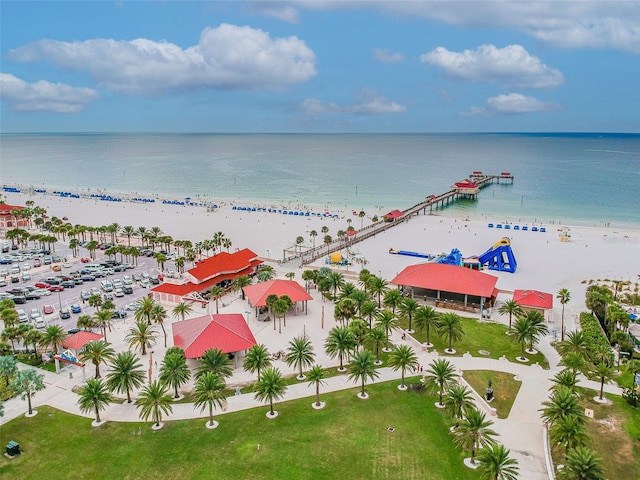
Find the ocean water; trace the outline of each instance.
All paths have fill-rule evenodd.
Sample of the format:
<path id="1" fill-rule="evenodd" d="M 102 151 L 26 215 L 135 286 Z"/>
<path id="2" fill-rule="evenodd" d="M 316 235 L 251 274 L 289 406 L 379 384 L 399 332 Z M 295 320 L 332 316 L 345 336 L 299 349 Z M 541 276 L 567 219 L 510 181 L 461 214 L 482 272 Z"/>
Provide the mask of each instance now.
<path id="1" fill-rule="evenodd" d="M 72 190 L 101 190 L 113 193 L 136 193 L 140 195 L 234 201 L 243 204 L 282 205 L 309 205 L 332 210 L 349 209 L 364 210 L 370 215 L 409 207 L 431 194 L 444 193 L 453 184 L 477 170 L 493 175 L 507 170 L 516 177 L 513 184 L 495 184 L 483 189 L 476 200 L 461 201 L 448 207 L 447 214 L 502 220 L 575 223 L 589 225 L 640 226 L 640 134 L 344 134 L 340 135 L 292 134 L 4 134 L 0 136 L 0 183 L 29 185 L 36 188 Z"/>

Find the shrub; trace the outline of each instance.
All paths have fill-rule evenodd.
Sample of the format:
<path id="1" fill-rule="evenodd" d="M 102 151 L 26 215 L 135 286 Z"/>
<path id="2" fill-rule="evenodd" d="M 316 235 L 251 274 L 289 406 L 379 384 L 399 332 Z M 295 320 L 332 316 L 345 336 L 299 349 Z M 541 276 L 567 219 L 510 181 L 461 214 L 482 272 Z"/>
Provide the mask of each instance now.
<path id="1" fill-rule="evenodd" d="M 581 328 L 593 352 L 608 350 L 611 348 L 609 340 L 603 332 L 597 319 L 592 314 L 583 311 L 580 315 L 580 322 Z M 611 353 L 611 362 L 613 362 L 613 353 Z"/>

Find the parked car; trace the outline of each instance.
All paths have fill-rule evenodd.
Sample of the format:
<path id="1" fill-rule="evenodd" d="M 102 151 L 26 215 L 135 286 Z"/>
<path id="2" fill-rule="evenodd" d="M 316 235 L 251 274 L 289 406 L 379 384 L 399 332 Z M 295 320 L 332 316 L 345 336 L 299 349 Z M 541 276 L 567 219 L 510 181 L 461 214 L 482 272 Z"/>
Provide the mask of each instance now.
<path id="1" fill-rule="evenodd" d="M 40 310 L 36 308 L 32 308 L 30 311 L 29 315 L 32 320 L 35 320 L 36 318 L 41 316 Z"/>
<path id="2" fill-rule="evenodd" d="M 71 316 L 70 310 L 68 308 L 64 308 L 60 310 L 59 314 L 61 319 L 69 319 Z"/>
<path id="3" fill-rule="evenodd" d="M 84 282 L 91 281 L 95 281 L 96 277 L 93 275 L 89 274 L 85 274 L 81 276 L 82 281 Z"/>
<path id="4" fill-rule="evenodd" d="M 132 286 L 128 285 L 124 285 L 122 288 L 125 294 L 133 294 L 133 290 Z"/>
<path id="5" fill-rule="evenodd" d="M 30 273 L 26 273 L 26 272 L 22 274 L 22 281 L 26 282 L 31 280 L 31 278 L 32 278 Z"/>
<path id="6" fill-rule="evenodd" d="M 125 294 L 123 289 L 121 288 L 116 288 L 115 290 L 114 288 L 114 293 L 115 297 L 123 297 Z"/>
<path id="7" fill-rule="evenodd" d="M 70 307 L 72 313 L 81 313 L 82 309 L 79 304 L 72 304 Z"/>
<path id="8" fill-rule="evenodd" d="M 41 259 L 37 257 L 35 257 L 33 263 L 36 268 L 41 266 Z"/>
<path id="9" fill-rule="evenodd" d="M 28 317 L 26 313 L 23 309 L 17 309 L 18 317 L 20 323 L 24 323 L 28 321 Z"/>
<path id="10" fill-rule="evenodd" d="M 89 299 L 91 295 L 89 291 L 85 290 L 82 290 L 80 293 L 80 299 L 84 301 L 88 300 Z"/>
<path id="11" fill-rule="evenodd" d="M 68 335 L 73 335 L 81 331 L 81 329 L 77 328 L 71 328 L 73 329 L 69 329 L 67 332 Z"/>
<path id="12" fill-rule="evenodd" d="M 41 317 L 35 321 L 35 327 L 38 329 L 43 329 L 46 327 L 46 323 L 44 319 Z"/>
<path id="13" fill-rule="evenodd" d="M 14 275 L 12 276 L 11 277 L 11 283 L 19 283 L 20 281 L 19 277 L 15 275 Z"/>
<path id="14" fill-rule="evenodd" d="M 41 288 L 34 290 L 34 294 L 35 293 L 39 295 L 39 297 L 49 296 L 53 293 L 47 289 Z"/>
<path id="15" fill-rule="evenodd" d="M 37 290 L 30 290 L 32 291 L 28 291 L 25 295 L 25 299 L 28 301 L 29 300 L 36 300 L 40 299 L 41 296 L 37 293 Z"/>
<path id="16" fill-rule="evenodd" d="M 48 289 L 49 291 L 54 292 L 59 292 L 64 291 L 64 287 L 60 285 L 51 285 Z"/>
<path id="17" fill-rule="evenodd" d="M 71 280 L 66 280 L 61 283 L 61 285 L 62 287 L 67 288 L 74 288 L 75 286 L 75 282 Z"/>
<path id="18" fill-rule="evenodd" d="M 90 259 L 86 257 L 83 257 L 80 259 L 81 263 L 90 263 Z"/>
<path id="19" fill-rule="evenodd" d="M 50 287 L 50 284 L 45 282 L 36 282 L 34 286 L 37 288 L 45 289 Z"/>
<path id="20" fill-rule="evenodd" d="M 112 315 L 112 318 L 119 318 L 121 319 L 126 318 L 127 314 L 128 313 L 124 310 L 122 309 L 118 309 L 114 311 Z"/>
<path id="21" fill-rule="evenodd" d="M 92 287 L 90 290 L 90 294 L 93 295 L 100 295 L 100 290 L 98 288 Z"/>
<path id="22" fill-rule="evenodd" d="M 45 315 L 49 315 L 54 313 L 54 311 L 53 306 L 49 304 L 45 304 L 43 308 L 43 311 Z"/>
<path id="23" fill-rule="evenodd" d="M 125 307 L 125 310 L 130 311 L 134 311 L 138 309 L 140 307 L 141 303 L 138 301 L 127 304 Z"/>
<path id="24" fill-rule="evenodd" d="M 62 270 L 60 269 L 62 269 L 60 265 L 52 265 L 51 267 L 52 271 L 56 271 L 58 272 Z"/>
<path id="25" fill-rule="evenodd" d="M 4 279 L 0 279 L 0 287 L 6 287 L 7 285 L 7 283 Z"/>

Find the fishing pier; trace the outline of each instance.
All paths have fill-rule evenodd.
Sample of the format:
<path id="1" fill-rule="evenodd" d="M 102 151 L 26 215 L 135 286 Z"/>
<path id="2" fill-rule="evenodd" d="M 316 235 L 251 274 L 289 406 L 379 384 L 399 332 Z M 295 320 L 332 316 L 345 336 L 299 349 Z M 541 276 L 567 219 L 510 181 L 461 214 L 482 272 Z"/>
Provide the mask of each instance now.
<path id="1" fill-rule="evenodd" d="M 429 195 L 422 201 L 403 211 L 395 211 L 383 216 L 380 220 L 367 226 L 344 238 L 334 239 L 331 243 L 320 245 L 301 253 L 297 253 L 287 257 L 286 252 L 283 262 L 291 262 L 301 258 L 301 265 L 309 264 L 320 258 L 376 235 L 404 222 L 414 215 L 431 213 L 435 210 L 442 209 L 462 198 L 471 199 L 476 199 L 481 189 L 494 183 L 504 183 L 513 184 L 514 176 L 509 172 L 502 172 L 498 175 L 489 175 L 479 171 L 475 171 L 466 179 L 455 183 L 448 191 L 438 195 Z"/>

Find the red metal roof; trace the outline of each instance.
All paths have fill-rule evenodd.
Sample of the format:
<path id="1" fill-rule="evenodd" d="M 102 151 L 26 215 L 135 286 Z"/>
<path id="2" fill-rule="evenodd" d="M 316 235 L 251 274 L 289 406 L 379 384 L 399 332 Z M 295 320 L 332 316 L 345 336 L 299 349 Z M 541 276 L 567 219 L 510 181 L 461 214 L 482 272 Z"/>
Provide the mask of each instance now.
<path id="1" fill-rule="evenodd" d="M 205 291 L 217 284 L 225 280 L 231 280 L 244 275 L 248 275 L 254 272 L 257 266 L 264 262 L 261 260 L 256 259 L 252 261 L 248 267 L 235 273 L 224 274 L 218 275 L 204 282 L 195 284 L 190 282 L 183 284 L 175 284 L 166 282 L 156 286 L 151 289 L 154 292 L 177 295 L 183 296 L 193 292 L 200 292 Z"/>
<path id="2" fill-rule="evenodd" d="M 93 341 L 97 341 L 103 338 L 103 336 L 97 333 L 82 330 L 81 331 L 69 336 L 63 341 L 62 345 L 64 349 L 78 350 L 82 349 L 84 346 Z"/>
<path id="3" fill-rule="evenodd" d="M 184 349 L 186 358 L 201 358 L 206 350 L 217 348 L 224 353 L 236 352 L 248 349 L 257 343 L 242 314 L 213 314 L 178 322 L 172 323 L 174 345 Z"/>
<path id="4" fill-rule="evenodd" d="M 513 300 L 520 305 L 526 307 L 530 307 L 542 309 L 553 309 L 553 298 L 552 294 L 547 293 L 534 290 L 514 290 L 513 296 Z"/>
<path id="5" fill-rule="evenodd" d="M 307 300 L 311 300 L 312 298 L 301 285 L 294 281 L 290 280 L 285 280 L 278 279 L 270 281 L 255 284 L 242 288 L 252 306 L 259 307 L 266 305 L 266 298 L 270 295 L 274 294 L 278 296 L 287 295 L 295 302 Z"/>
<path id="6" fill-rule="evenodd" d="M 206 259 L 187 272 L 198 280 L 198 284 L 217 276 L 232 273 L 237 273 L 248 268 L 252 261 L 257 258 L 257 255 L 249 249 L 244 249 L 233 253 L 221 252 L 214 256 Z"/>
<path id="7" fill-rule="evenodd" d="M 459 188 L 475 188 L 477 187 L 476 183 L 468 179 L 466 179 L 455 183 L 455 186 Z"/>
<path id="8" fill-rule="evenodd" d="M 428 263 L 409 266 L 402 270 L 390 283 L 396 285 L 409 286 L 433 290 L 464 294 L 488 298 L 492 297 L 497 281 L 497 277 L 470 269 L 458 266 L 434 263 Z"/>
<path id="9" fill-rule="evenodd" d="M 6 204 L 0 204 L 0 214 L 9 214 L 14 210 L 21 210 L 25 208 L 24 206 L 14 206 Z"/>
<path id="10" fill-rule="evenodd" d="M 384 218 L 387 219 L 393 219 L 398 218 L 403 216 L 405 214 L 401 211 L 396 209 L 384 215 Z"/>

